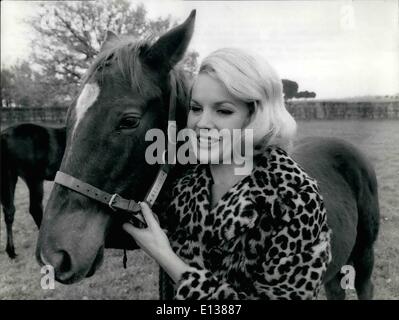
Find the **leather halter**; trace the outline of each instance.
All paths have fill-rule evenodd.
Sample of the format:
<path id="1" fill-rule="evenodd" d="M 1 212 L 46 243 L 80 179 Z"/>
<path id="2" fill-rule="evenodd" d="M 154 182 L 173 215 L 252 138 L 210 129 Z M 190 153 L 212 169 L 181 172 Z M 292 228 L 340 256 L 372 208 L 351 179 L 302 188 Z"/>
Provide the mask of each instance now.
<path id="1" fill-rule="evenodd" d="M 147 225 L 141 213 L 141 206 L 134 200 L 130 199 L 126 199 L 117 194 L 111 194 L 81 180 L 58 170 L 54 182 L 67 188 L 99 202 L 106 204 L 114 211 L 122 211 L 129 214 L 128 218 L 132 223 L 132 220 L 137 219 L 145 226 Z M 175 165 L 166 163 L 166 156 L 165 158 L 165 164 L 162 165 L 159 170 L 156 178 L 145 198 L 145 200 L 150 207 L 152 207 L 158 196 L 170 170 Z M 167 133 L 169 140 L 171 136 L 169 131 L 175 126 L 176 110 L 176 79 L 172 72 L 170 74 L 170 91 L 168 123 Z M 173 143 L 177 143 L 174 140 Z"/>

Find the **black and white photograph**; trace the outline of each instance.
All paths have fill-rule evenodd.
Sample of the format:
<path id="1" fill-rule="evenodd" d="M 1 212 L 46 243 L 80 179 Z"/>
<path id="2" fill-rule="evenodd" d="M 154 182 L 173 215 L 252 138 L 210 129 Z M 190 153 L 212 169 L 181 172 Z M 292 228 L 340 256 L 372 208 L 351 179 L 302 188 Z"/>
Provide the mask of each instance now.
<path id="1" fill-rule="evenodd" d="M 94 0 L 82 1 L 1 1 L 1 193 L 0 240 L 0 300 L 159 300 L 148 312 L 153 315 L 183 317 L 222 315 L 239 317 L 247 300 L 399 300 L 399 0 L 266 1 Z M 208 305 L 168 304 L 170 300 L 220 301 Z"/>

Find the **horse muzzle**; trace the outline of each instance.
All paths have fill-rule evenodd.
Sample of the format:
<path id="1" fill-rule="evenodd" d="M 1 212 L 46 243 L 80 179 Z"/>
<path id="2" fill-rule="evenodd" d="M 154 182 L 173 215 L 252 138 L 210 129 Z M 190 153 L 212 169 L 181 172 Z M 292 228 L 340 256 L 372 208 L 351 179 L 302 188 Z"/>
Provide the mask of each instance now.
<path id="1" fill-rule="evenodd" d="M 78 282 L 88 277 L 91 277 L 101 265 L 103 260 L 104 246 L 101 246 L 98 250 L 94 258 L 90 263 L 83 263 L 81 262 L 67 251 L 62 249 L 56 250 L 51 250 L 41 251 L 39 248 L 36 253 L 36 258 L 41 266 L 51 266 L 54 270 L 55 280 L 63 284 L 70 284 Z"/>

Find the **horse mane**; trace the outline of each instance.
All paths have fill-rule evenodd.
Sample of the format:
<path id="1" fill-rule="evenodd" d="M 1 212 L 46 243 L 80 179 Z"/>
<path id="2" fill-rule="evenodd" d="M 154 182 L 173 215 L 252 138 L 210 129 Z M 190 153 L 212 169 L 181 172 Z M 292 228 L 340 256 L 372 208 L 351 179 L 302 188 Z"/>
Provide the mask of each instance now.
<path id="1" fill-rule="evenodd" d="M 185 71 L 179 66 L 174 68 L 169 72 L 174 76 L 170 78 L 175 80 L 175 87 L 176 93 L 175 91 L 176 101 L 176 119 L 178 128 L 183 128 L 186 126 L 186 122 L 189 109 L 189 103 L 191 96 L 191 92 L 192 82 Z"/>
<path id="2" fill-rule="evenodd" d="M 149 39 L 141 40 L 137 40 L 132 37 L 125 37 L 117 41 L 113 41 L 105 50 L 100 51 L 91 66 L 90 66 L 83 79 L 83 84 L 87 83 L 95 74 L 101 72 L 100 82 L 102 80 L 105 67 L 110 65 L 112 61 L 116 61 L 119 70 L 123 77 L 129 84 L 132 88 L 136 88 L 141 93 L 143 93 L 143 89 L 140 83 L 140 79 L 144 76 L 142 65 L 140 62 L 140 54 L 149 47 L 150 41 Z"/>
<path id="3" fill-rule="evenodd" d="M 105 67 L 110 65 L 114 60 L 117 64 L 117 67 L 123 78 L 133 90 L 137 90 L 140 94 L 144 95 L 150 91 L 150 95 L 155 95 L 162 96 L 164 93 L 161 88 L 155 85 L 148 88 L 144 88 L 141 81 L 144 76 L 146 71 L 140 59 L 141 54 L 147 50 L 154 41 L 153 37 L 148 37 L 142 40 L 138 40 L 131 37 L 124 37 L 116 41 L 112 41 L 106 50 L 101 51 L 97 56 L 83 78 L 83 84 L 85 84 L 96 74 L 101 73 L 100 81 L 103 81 Z M 190 96 L 191 81 L 187 74 L 183 69 L 179 63 L 170 72 L 169 81 L 175 81 L 174 86 L 168 83 L 168 94 L 171 94 L 171 88 L 175 88 L 177 116 L 181 119 L 177 119 L 178 124 L 185 126 Z"/>

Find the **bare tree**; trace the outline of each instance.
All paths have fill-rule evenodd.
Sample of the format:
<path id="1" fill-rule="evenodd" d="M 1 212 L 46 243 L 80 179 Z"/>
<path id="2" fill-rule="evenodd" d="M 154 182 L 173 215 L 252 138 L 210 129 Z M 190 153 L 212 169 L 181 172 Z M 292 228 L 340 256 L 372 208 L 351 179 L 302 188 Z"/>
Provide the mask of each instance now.
<path id="1" fill-rule="evenodd" d="M 112 31 L 119 35 L 129 35 L 138 40 L 150 37 L 156 38 L 176 24 L 170 15 L 165 18 L 149 19 L 144 4 L 133 6 L 127 0 L 109 1 L 101 0 L 96 2 L 88 1 L 46 2 L 42 4 L 39 14 L 27 21 L 36 31 L 36 37 L 32 44 L 33 53 L 31 61 L 37 66 L 41 73 L 48 91 L 62 96 L 64 100 L 70 100 L 76 95 L 81 78 L 98 52 L 107 30 Z M 184 61 L 184 68 L 191 73 L 196 70 L 198 53 L 194 52 L 189 52 Z"/>

